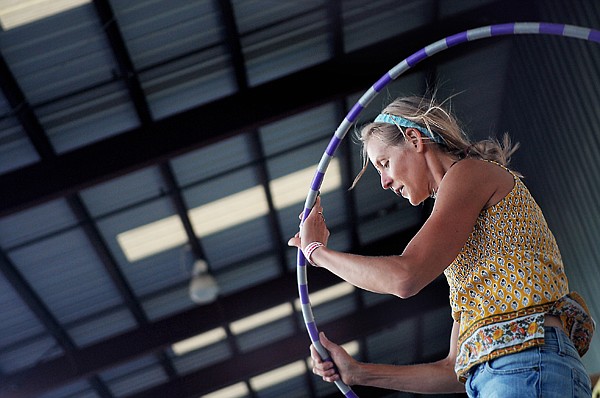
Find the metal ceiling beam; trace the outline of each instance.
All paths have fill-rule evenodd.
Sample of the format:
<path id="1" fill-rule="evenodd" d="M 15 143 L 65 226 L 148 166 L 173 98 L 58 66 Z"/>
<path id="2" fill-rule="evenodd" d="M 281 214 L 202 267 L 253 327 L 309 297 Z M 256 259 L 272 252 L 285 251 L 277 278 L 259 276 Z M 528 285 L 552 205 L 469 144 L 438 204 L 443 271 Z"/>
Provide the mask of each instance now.
<path id="1" fill-rule="evenodd" d="M 127 48 L 112 8 L 108 0 L 94 0 L 93 4 L 109 41 L 119 70 L 121 79 L 125 82 L 129 95 L 132 101 L 143 129 L 153 123 L 152 115 L 141 84 L 137 76 L 136 70 Z M 90 217 L 88 229 L 92 240 L 99 253 L 103 254 L 103 258 L 109 257 L 109 261 L 104 260 L 105 266 L 139 324 L 144 325 L 148 323 L 148 319 L 144 310 L 125 280 L 102 239 L 100 235 L 92 225 Z M 177 374 L 175 368 L 165 352 L 157 352 L 156 356 L 169 377 L 173 377 Z M 173 188 L 171 196 L 174 205 L 180 213 L 183 223 L 187 221 L 190 226 L 186 211 L 181 208 L 182 201 L 179 196 L 179 191 Z M 171 188 L 175 185 L 174 179 L 169 180 L 168 176 L 172 175 L 169 165 L 165 163 L 160 165 L 161 170 Z M 195 239 L 195 235 L 191 234 L 189 238 L 193 248 L 198 255 L 199 242 Z M 78 201 L 79 205 L 75 207 L 82 213 L 87 213 L 82 202 Z"/>
<path id="2" fill-rule="evenodd" d="M 130 56 L 121 32 L 118 25 L 112 8 L 108 0 L 94 0 L 93 3 L 110 44 L 119 70 L 120 76 L 125 83 L 138 115 L 141 119 L 142 125 L 149 125 L 152 121 L 151 113 L 147 103 L 145 94 L 137 76 L 136 70 Z"/>
<path id="3" fill-rule="evenodd" d="M 177 378 L 154 388 L 131 395 L 127 398 L 197 397 L 295 361 L 307 358 L 309 354 L 308 348 L 310 341 L 305 333 L 300 333 L 273 343 L 262 348 L 252 350 L 217 364 Z M 406 300 L 396 299 L 389 300 L 321 325 L 319 329 L 324 330 L 332 340 L 342 344 L 393 326 L 402 321 L 436 309 L 448 307 L 448 288 L 445 281 L 436 281 L 425 289 L 421 294 Z M 451 324 L 449 320 L 448 335 L 443 337 L 449 339 Z M 390 314 L 403 314 L 397 317 L 390 316 Z M 439 354 L 443 356 L 447 355 L 447 351 Z"/>
<path id="4" fill-rule="evenodd" d="M 48 140 L 41 124 L 36 116 L 3 56 L 0 53 L 0 87 L 9 104 L 37 152 L 41 159 L 48 159 L 55 156 L 55 152 Z"/>
<path id="5" fill-rule="evenodd" d="M 238 89 L 243 90 L 248 89 L 248 82 L 244 56 L 240 39 L 240 35 L 238 30 L 233 6 L 229 0 L 215 0 L 215 4 L 219 12 L 221 22 L 225 29 L 225 41 L 229 51 Z"/>
<path id="6" fill-rule="evenodd" d="M 295 275 L 289 274 L 223 298 L 219 302 L 196 307 L 178 314 L 147 324 L 115 337 L 78 349 L 74 347 L 68 355 L 49 360 L 33 368 L 12 374 L 5 378 L 0 386 L 0 394 L 3 398 L 35 396 L 35 394 L 96 373 L 110 367 L 164 348 L 174 343 L 242 318 L 252 313 L 260 312 L 280 303 L 294 300 L 297 294 Z M 317 272 L 311 278 L 311 289 L 319 290 L 340 282 L 339 278 L 327 272 Z"/>
<path id="7" fill-rule="evenodd" d="M 433 26 L 426 26 L 271 82 L 232 95 L 158 121 L 147 127 L 141 127 L 39 163 L 0 176 L 0 186 L 19 186 L 21 189 L 0 190 L 0 217 L 31 206 L 72 193 L 89 186 L 144 167 L 162 162 L 176 156 L 311 108 L 346 96 L 367 88 L 386 71 L 406 56 L 433 41 L 461 30 L 487 24 L 527 19 L 532 17 L 531 8 L 523 5 L 517 0 L 501 0 L 438 22 Z M 450 51 L 437 58 L 438 62 L 456 56 L 461 51 Z M 396 53 L 389 49 L 402 49 Z"/>
<path id="8" fill-rule="evenodd" d="M 3 379 L 0 388 L 0 395 L 4 398 L 15 398 L 32 397 L 39 393 L 79 379 L 84 378 L 108 368 L 165 348 L 174 343 L 232 322 L 282 303 L 291 301 L 297 298 L 297 281 L 295 273 L 289 273 L 283 276 L 221 298 L 219 302 L 197 307 L 139 327 L 115 337 L 81 348 L 75 348 L 67 355 L 49 360 L 35 367 L 12 374 Z M 411 229 L 399 234 L 391 236 L 364 247 L 358 254 L 371 255 L 375 254 L 382 255 L 397 253 L 414 235 L 417 229 Z M 309 278 L 309 287 L 312 292 L 335 285 L 341 281 L 338 277 L 324 270 L 314 269 Z M 437 289 L 445 290 L 442 294 L 447 302 L 447 288 L 444 284 L 431 287 L 433 291 L 422 295 L 435 297 Z"/>
<path id="9" fill-rule="evenodd" d="M 28 307 L 36 316 L 39 321 L 45 326 L 49 333 L 65 351 L 69 351 L 75 349 L 75 345 L 70 337 L 65 331 L 60 324 L 52 314 L 50 310 L 42 300 L 36 293 L 18 270 L 6 255 L 5 253 L 0 251 L 0 271 L 13 288 L 18 294 L 21 299 L 26 303 Z"/>

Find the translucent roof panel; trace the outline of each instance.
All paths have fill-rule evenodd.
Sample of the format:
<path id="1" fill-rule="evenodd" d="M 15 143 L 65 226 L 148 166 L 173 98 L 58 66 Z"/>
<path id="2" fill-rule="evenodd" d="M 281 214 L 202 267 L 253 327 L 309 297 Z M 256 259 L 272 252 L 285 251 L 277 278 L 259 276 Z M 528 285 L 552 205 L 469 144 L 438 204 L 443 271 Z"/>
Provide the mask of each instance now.
<path id="1" fill-rule="evenodd" d="M 332 39 L 329 33 L 330 21 L 327 17 L 326 1 L 294 2 L 272 2 L 267 8 L 262 1 L 247 1 L 237 0 L 232 2 L 241 38 L 242 50 L 246 61 L 249 81 L 252 86 L 271 80 L 329 59 L 332 55 L 331 43 Z"/>
<path id="2" fill-rule="evenodd" d="M 57 152 L 62 152 L 121 132 L 138 124 L 124 84 L 115 77 L 118 67 L 105 30 L 93 5 L 89 3 L 0 33 L 0 45 L 7 63 L 29 103 L 31 103 L 42 125 L 46 129 Z"/>
<path id="3" fill-rule="evenodd" d="M 37 21 L 0 33 L 0 45 L 3 55 L 29 101 L 33 104 L 37 104 L 106 82 L 112 79 L 115 66 L 111 48 L 106 40 L 106 36 L 92 4 L 89 3 Z"/>
<path id="4" fill-rule="evenodd" d="M 240 170 L 192 187 L 183 191 L 184 198 L 190 209 L 189 213 L 196 233 L 202 240 L 209 264 L 216 269 L 254 254 L 258 254 L 273 248 L 273 242 L 267 237 L 271 235 L 267 218 L 268 210 L 265 191 L 258 178 L 258 172 L 254 167 Z"/>
<path id="5" fill-rule="evenodd" d="M 178 217 L 174 214 L 174 208 L 169 198 L 162 198 L 142 205 L 113 214 L 98 221 L 98 227 L 107 244 L 134 292 L 138 295 L 149 294 L 181 282 L 189 277 L 189 272 L 185 263 L 185 247 L 187 240 Z M 133 258 L 129 261 L 126 251 L 132 249 L 121 244 L 118 239 L 119 235 L 131 230 L 140 231 L 133 249 L 138 250 Z M 166 241 L 170 243 L 156 249 L 156 245 L 160 245 Z M 147 225 L 147 229 L 137 229 Z"/>
<path id="6" fill-rule="evenodd" d="M 231 358 L 233 354 L 231 350 L 230 342 L 222 340 L 215 343 L 190 352 L 180 356 L 174 356 L 172 360 L 176 368 L 179 373 L 186 374 L 192 371 L 204 368 L 209 366 Z"/>

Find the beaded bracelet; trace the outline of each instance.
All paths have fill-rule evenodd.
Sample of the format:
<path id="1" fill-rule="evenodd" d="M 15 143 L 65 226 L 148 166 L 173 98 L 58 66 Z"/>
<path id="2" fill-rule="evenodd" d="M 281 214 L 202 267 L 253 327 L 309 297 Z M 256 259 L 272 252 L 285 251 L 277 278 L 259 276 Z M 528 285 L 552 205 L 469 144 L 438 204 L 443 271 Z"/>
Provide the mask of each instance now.
<path id="1" fill-rule="evenodd" d="M 315 241 L 308 244 L 303 250 L 304 255 L 306 259 L 311 265 L 316 266 L 318 266 L 311 260 L 311 256 L 314 251 L 320 247 L 323 247 L 324 245 L 323 243 Z"/>

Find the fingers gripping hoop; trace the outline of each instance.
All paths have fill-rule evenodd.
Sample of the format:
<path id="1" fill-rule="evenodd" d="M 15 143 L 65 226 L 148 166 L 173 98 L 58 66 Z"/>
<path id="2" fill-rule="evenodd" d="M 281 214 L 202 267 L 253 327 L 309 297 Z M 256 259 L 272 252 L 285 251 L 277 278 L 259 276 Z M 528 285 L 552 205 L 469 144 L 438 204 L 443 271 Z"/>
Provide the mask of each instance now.
<path id="1" fill-rule="evenodd" d="M 327 168 L 341 142 L 350 128 L 356 121 L 358 116 L 381 91 L 391 82 L 418 63 L 435 54 L 454 46 L 471 41 L 504 35 L 543 34 L 567 37 L 600 43 L 600 31 L 579 26 L 539 22 L 518 22 L 485 26 L 461 32 L 439 40 L 421 49 L 403 60 L 387 72 L 372 86 L 368 89 L 353 107 L 336 130 L 320 160 L 306 199 L 302 219 L 302 223 L 311 211 L 322 183 Z M 310 303 L 307 283 L 306 260 L 301 250 L 297 251 L 297 274 L 299 295 L 305 324 L 311 341 L 322 358 L 331 360 L 329 354 L 319 341 L 319 334 Z M 340 380 L 335 383 L 339 390 L 347 397 L 358 397 L 349 386 Z"/>

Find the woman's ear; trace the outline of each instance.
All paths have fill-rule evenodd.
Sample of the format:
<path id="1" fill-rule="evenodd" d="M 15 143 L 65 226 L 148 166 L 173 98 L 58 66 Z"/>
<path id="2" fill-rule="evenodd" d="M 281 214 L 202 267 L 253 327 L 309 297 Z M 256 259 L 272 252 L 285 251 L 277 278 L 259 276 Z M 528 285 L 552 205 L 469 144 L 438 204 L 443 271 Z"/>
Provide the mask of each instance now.
<path id="1" fill-rule="evenodd" d="M 414 128 L 406 128 L 404 132 L 406 140 L 412 144 L 418 153 L 422 151 L 424 146 L 423 142 L 422 133 L 418 130 Z"/>

